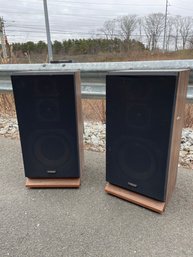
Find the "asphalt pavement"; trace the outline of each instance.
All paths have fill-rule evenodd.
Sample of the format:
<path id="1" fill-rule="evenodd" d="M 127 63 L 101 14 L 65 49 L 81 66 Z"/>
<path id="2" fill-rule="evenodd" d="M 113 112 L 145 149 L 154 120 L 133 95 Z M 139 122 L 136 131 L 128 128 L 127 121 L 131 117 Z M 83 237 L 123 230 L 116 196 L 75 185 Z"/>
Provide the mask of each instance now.
<path id="1" fill-rule="evenodd" d="M 193 257 L 193 170 L 179 169 L 176 188 L 172 198 L 164 214 L 160 215 L 138 206 L 109 195 L 104 192 L 105 180 L 105 154 L 85 151 L 85 168 L 82 178 L 81 189 L 26 189 L 22 158 L 19 140 L 13 140 L 0 137 L 0 257 L 10 256 L 15 257 L 132 257 Z"/>

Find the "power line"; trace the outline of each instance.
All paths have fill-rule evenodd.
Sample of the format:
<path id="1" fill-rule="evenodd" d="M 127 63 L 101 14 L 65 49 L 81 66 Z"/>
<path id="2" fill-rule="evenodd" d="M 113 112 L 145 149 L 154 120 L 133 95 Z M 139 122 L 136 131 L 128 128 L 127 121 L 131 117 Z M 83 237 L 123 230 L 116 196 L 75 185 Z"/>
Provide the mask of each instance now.
<path id="1" fill-rule="evenodd" d="M 104 16 L 100 16 L 90 17 L 88 15 L 72 14 L 68 13 L 64 12 L 66 13 L 56 14 L 50 15 L 50 16 L 53 20 L 55 17 L 68 16 L 73 18 L 74 17 L 78 17 L 77 22 L 80 26 L 81 22 L 87 22 L 86 27 L 91 26 L 93 26 L 92 23 L 98 25 L 94 22 L 108 17 L 108 15 Z M 19 24 L 14 24 L 14 28 L 18 28 L 21 30 L 17 33 L 30 33 L 30 36 L 34 33 L 42 34 L 45 33 L 45 27 L 43 26 L 40 27 L 38 23 L 38 29 L 35 25 L 31 24 L 26 24 L 27 22 L 25 19 L 25 26 L 23 22 L 20 26 Z M 54 21 L 55 22 L 51 22 L 52 32 L 55 36 L 56 34 L 63 35 L 76 35 L 74 34 L 81 35 L 91 35 L 91 33 L 85 32 L 67 31 L 65 30 L 66 28 L 64 23 L 63 27 L 63 31 L 62 29 L 61 22 L 60 24 Z M 164 38 L 163 43 L 163 49 L 165 49 L 166 32 L 168 11 L 167 9 L 169 4 L 168 5 L 168 0 L 166 0 L 165 24 L 164 29 L 164 36 L 160 36 Z M 73 3 L 71 4 L 79 3 L 84 4 L 101 5 L 101 3 L 92 3 L 75 1 L 71 2 L 66 1 L 60 3 L 69 4 Z M 132 5 L 128 3 L 120 3 L 124 5 L 135 6 L 146 6 L 148 5 L 136 4 Z M 38 11 L 40 10 L 35 8 L 30 10 L 34 13 L 37 9 Z M 16 9 L 11 9 L 9 10 L 14 12 L 12 13 L 15 13 Z M 53 3 L 57 3 L 56 4 L 61 1 L 57 0 Z M 11 32 L 12 31 L 17 32 L 14 30 L 6 29 Z M 108 5 L 110 4 L 102 3 L 102 5 Z M 99 36 L 104 34 L 101 34 L 97 33 L 98 37 Z M 172 7 L 179 8 L 181 7 L 173 6 Z M 57 29 L 56 30 L 56 26 L 59 27 L 61 28 Z M 132 35 L 135 36 L 141 36 L 139 35 Z M 121 5 L 117 3 L 116 3 L 116 5 Z M 77 6 L 73 6 L 74 9 Z M 153 5 L 151 6 L 155 6 L 157 5 Z M 162 6 L 164 5 L 160 5 L 158 6 Z M 185 9 L 187 8 L 183 8 L 181 9 Z M 95 10 L 94 7 L 93 10 Z M 67 26 L 68 28 L 68 23 Z"/>
<path id="2" fill-rule="evenodd" d="M 77 4 L 77 3 L 82 5 L 86 4 L 87 5 L 99 5 L 99 6 L 103 5 L 107 6 L 112 5 L 110 6 L 116 5 L 121 6 L 119 5 L 135 6 L 164 6 L 160 4 L 161 5 L 157 4 L 158 5 L 154 4 L 138 4 L 122 3 L 123 2 L 115 3 L 106 3 L 102 2 L 104 3 L 94 2 L 87 2 L 83 1 L 85 2 L 75 1 L 69 1 L 71 2 L 67 1 L 63 2 L 64 1 L 55 0 L 54 3 L 53 2 L 49 4 L 53 4 L 54 4 L 58 2 L 58 3 L 71 4 L 69 5 L 73 4 Z"/>
<path id="3" fill-rule="evenodd" d="M 58 34 L 58 33 L 62 35 L 76 35 L 74 34 L 79 35 L 93 35 L 93 33 L 91 32 L 74 31 L 67 31 L 59 30 L 55 30 L 51 32 L 54 34 Z M 44 30 L 40 31 L 32 31 L 34 32 L 27 30 L 21 32 L 31 33 L 34 34 L 32 33 L 44 34 L 45 32 Z M 147 35 L 145 34 L 133 34 L 130 36 L 134 37 L 138 37 L 142 36 L 143 37 L 147 37 Z M 105 36 L 105 34 L 101 33 L 97 33 L 96 31 L 95 35 L 98 36 Z M 115 33 L 114 36 L 116 37 L 120 37 L 120 34 L 119 33 Z M 159 38 L 163 38 L 164 36 L 165 35 L 160 35 Z M 15 30 L 11 30 L 13 31 L 9 31 L 12 32 L 16 32 Z M 182 38 L 182 36 L 180 35 L 177 37 Z M 191 38 L 191 36 L 188 36 L 188 38 Z M 8 34 L 9 36 L 11 35 L 9 34 Z"/>
<path id="4" fill-rule="evenodd" d="M 76 17 L 80 17 L 86 19 L 90 19 L 95 20 L 103 18 L 108 18 L 106 17 L 113 18 L 114 18 L 114 15 L 107 15 L 103 16 L 105 15 L 101 16 L 103 15 L 94 16 L 94 17 L 92 16 L 75 14 L 71 14 L 66 12 L 61 13 L 63 14 L 50 14 L 50 17 L 63 16 L 64 19 L 64 15 L 67 16 Z M 9 14 L 13 14 L 13 12 L 10 12 L 10 10 L 6 13 Z M 34 16 L 34 15 L 32 12 L 33 16 Z M 15 11 L 14 12 L 16 15 Z M 29 15 L 28 16 L 29 18 Z M 43 21 L 43 18 L 42 19 Z"/>
<path id="5" fill-rule="evenodd" d="M 188 11 L 193 12 L 193 10 L 191 9 L 182 7 L 178 5 L 174 6 L 175 5 L 171 5 L 171 7 L 179 9 L 182 9 Z"/>

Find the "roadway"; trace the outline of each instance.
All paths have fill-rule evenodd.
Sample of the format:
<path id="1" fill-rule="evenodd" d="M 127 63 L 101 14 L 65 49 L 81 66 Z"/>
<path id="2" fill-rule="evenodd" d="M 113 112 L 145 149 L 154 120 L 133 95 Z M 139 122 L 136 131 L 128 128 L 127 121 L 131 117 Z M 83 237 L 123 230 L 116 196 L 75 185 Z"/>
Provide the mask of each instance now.
<path id="1" fill-rule="evenodd" d="M 0 256 L 23 257 L 145 257 L 193 257 L 193 171 L 180 168 L 175 192 L 164 214 L 160 215 L 135 205 L 111 196 L 104 192 L 105 180 L 105 154 L 85 151 L 85 169 L 82 178 L 82 184 L 80 189 L 28 189 L 24 187 L 25 180 L 23 170 L 22 158 L 19 141 L 0 137 Z"/>

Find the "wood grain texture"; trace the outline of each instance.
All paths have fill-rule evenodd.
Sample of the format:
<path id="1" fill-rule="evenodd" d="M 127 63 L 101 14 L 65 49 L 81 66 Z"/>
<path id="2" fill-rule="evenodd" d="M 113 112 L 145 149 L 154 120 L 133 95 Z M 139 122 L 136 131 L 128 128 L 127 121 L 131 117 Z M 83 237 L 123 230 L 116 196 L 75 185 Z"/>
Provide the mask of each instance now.
<path id="1" fill-rule="evenodd" d="M 189 70 L 185 70 L 179 72 L 177 88 L 176 95 L 176 101 L 174 107 L 174 111 L 172 129 L 170 139 L 171 137 L 168 159 L 168 175 L 166 187 L 166 202 L 168 202 L 171 197 L 173 191 L 175 187 L 177 177 L 178 163 L 180 147 L 181 137 L 182 130 L 184 122 L 185 102 L 186 98 L 187 88 L 189 76 Z"/>
<path id="2" fill-rule="evenodd" d="M 105 187 L 105 191 L 110 194 L 125 200 L 141 206 L 151 210 L 158 213 L 162 214 L 164 211 L 166 206 L 165 202 L 161 202 L 144 196 L 130 191 L 113 185 L 109 183 L 107 183 Z"/>
<path id="3" fill-rule="evenodd" d="M 63 178 L 55 179 L 43 179 L 45 178 L 39 179 L 33 179 L 27 178 L 25 186 L 31 188 L 79 188 L 80 186 L 80 178 L 69 178 L 61 179 Z"/>
<path id="4" fill-rule="evenodd" d="M 83 137 L 83 117 L 82 110 L 81 93 L 81 87 L 80 72 L 76 72 L 75 75 L 75 92 L 76 96 L 75 99 L 76 111 L 77 129 L 78 147 L 79 159 L 80 171 L 80 175 L 81 175 L 84 165 L 84 154 Z"/>

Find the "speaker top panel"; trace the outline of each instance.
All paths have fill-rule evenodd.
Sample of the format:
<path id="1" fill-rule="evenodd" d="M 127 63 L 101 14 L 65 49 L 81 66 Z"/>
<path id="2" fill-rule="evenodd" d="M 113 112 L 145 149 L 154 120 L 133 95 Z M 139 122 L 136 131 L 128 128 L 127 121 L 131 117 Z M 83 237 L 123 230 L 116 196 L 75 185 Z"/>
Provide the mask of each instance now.
<path id="1" fill-rule="evenodd" d="M 179 73 L 183 71 L 187 71 L 187 69 L 175 69 L 173 70 L 131 70 L 127 70 L 115 71 L 109 72 L 107 76 L 109 75 L 113 76 L 137 76 L 146 76 L 144 75 L 151 76 L 178 76 Z"/>
<path id="2" fill-rule="evenodd" d="M 54 70 L 50 71 L 25 71 L 19 72 L 15 72 L 10 76 L 27 76 L 32 75 L 36 76 L 43 75 L 41 76 L 47 75 L 45 76 L 52 75 L 50 76 L 57 75 L 75 75 L 76 73 L 80 73 L 80 71 L 78 70 L 67 70 L 63 71 Z"/>

